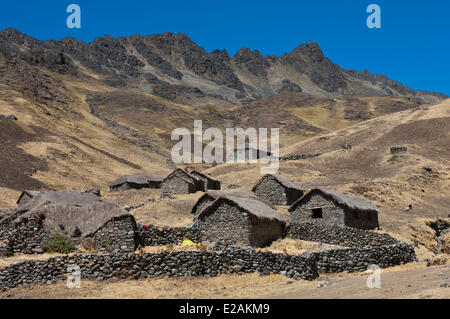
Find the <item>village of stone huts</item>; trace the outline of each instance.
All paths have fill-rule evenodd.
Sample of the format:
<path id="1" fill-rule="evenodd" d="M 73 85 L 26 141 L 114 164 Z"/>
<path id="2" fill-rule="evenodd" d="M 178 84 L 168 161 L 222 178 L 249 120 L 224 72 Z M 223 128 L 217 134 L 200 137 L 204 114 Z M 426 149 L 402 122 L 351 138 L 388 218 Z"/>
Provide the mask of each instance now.
<path id="1" fill-rule="evenodd" d="M 17 208 L 0 221 L 0 258 L 5 259 L 20 255 L 33 255 L 56 254 L 45 259 L 28 259 L 0 267 L 0 291 L 32 284 L 48 284 L 66 280 L 69 265 L 78 265 L 83 278 L 89 280 L 134 279 L 178 277 L 216 276 L 222 274 L 241 274 L 257 272 L 262 275 L 281 274 L 293 279 L 314 280 L 322 274 L 366 271 L 371 264 L 383 268 L 417 261 L 413 247 L 379 231 L 378 208 L 364 199 L 323 188 L 305 189 L 300 182 L 277 175 L 266 175 L 255 181 L 251 192 L 233 185 L 222 185 L 219 180 L 203 172 L 178 168 L 165 177 L 146 175 L 124 175 L 110 184 L 109 194 L 102 195 L 97 188 L 81 192 L 71 190 L 49 191 L 23 191 L 17 201 Z M 162 199 L 182 208 L 190 222 L 188 226 L 164 226 L 147 223 L 136 212 L 155 213 L 157 206 L 148 205 Z M 277 249 L 277 243 L 290 239 L 311 243 L 310 248 L 300 254 L 295 254 L 286 249 Z M 158 196 L 151 198 L 142 197 L 141 202 L 126 206 L 121 195 L 131 191 L 139 195 L 147 191 Z M 195 194 L 195 202 L 186 206 L 186 197 Z M 158 211 L 159 215 L 164 220 L 164 211 Z"/>

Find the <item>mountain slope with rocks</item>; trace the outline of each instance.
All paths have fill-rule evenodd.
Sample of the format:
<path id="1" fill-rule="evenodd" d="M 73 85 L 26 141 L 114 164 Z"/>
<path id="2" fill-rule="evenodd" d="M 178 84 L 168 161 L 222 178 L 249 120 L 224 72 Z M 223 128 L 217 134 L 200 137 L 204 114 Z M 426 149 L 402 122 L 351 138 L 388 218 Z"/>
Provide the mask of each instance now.
<path id="1" fill-rule="evenodd" d="M 106 84 L 116 87 L 137 87 L 149 93 L 171 99 L 192 94 L 202 97 L 206 96 L 238 104 L 243 104 L 271 96 L 285 90 L 305 93 L 324 98 L 332 98 L 350 95 L 385 96 L 402 97 L 416 99 L 422 102 L 433 103 L 446 97 L 442 94 L 413 90 L 380 74 L 373 75 L 366 71 L 344 70 L 326 57 L 316 42 L 303 43 L 293 50 L 279 57 L 273 56 L 264 57 L 259 51 L 244 47 L 233 56 L 229 55 L 226 50 L 215 50 L 209 53 L 194 42 L 185 34 L 164 33 L 145 36 L 137 35 L 119 38 L 108 36 L 97 38 L 92 43 L 85 43 L 72 38 L 65 38 L 60 40 L 40 41 L 11 28 L 0 32 L 0 46 L 2 51 L 35 66 L 41 66 L 62 74 L 80 74 L 86 72 L 92 72 L 102 77 Z"/>

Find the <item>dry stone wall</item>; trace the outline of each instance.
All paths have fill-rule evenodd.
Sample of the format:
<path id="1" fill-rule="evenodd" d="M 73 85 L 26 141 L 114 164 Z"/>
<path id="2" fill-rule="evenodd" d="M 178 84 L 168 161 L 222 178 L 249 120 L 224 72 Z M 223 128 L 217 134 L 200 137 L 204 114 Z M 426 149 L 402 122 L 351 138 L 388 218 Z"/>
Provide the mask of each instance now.
<path id="1" fill-rule="evenodd" d="M 322 217 L 318 219 L 325 224 L 344 225 L 345 220 L 345 216 L 344 209 L 338 206 L 332 199 L 326 198 L 320 194 L 313 194 L 306 202 L 298 206 L 290 212 L 291 220 L 293 223 L 297 223 L 308 222 L 314 219 L 312 215 L 312 209 L 317 208 L 322 208 Z"/>
<path id="2" fill-rule="evenodd" d="M 200 226 L 201 240 L 207 242 L 216 242 L 219 240 L 223 240 L 231 244 L 236 244 L 238 243 L 250 246 L 252 245 L 250 231 L 251 227 L 249 218 L 246 213 L 241 212 L 237 206 L 228 204 L 227 202 L 224 202 L 216 208 L 214 212 L 205 216 L 201 217 Z"/>
<path id="3" fill-rule="evenodd" d="M 173 176 L 161 182 L 161 190 L 162 194 L 167 194 L 176 195 L 194 193 L 197 191 L 197 185 L 193 183 L 191 183 L 178 177 L 179 176 Z"/>
<path id="4" fill-rule="evenodd" d="M 112 253 L 125 252 L 134 252 L 139 242 L 136 225 L 132 217 L 127 216 L 122 218 L 110 220 L 93 235 L 93 240 L 96 252 L 108 252 Z"/>
<path id="5" fill-rule="evenodd" d="M 5 226 L 2 230 L 0 240 L 2 243 L 0 246 L 0 256 L 7 257 L 17 253 L 32 254 L 39 254 L 44 252 L 42 247 L 49 243 L 50 233 L 46 231 L 42 228 L 42 222 L 37 216 L 30 216 L 32 217 L 16 225 L 7 227 Z"/>
<path id="6" fill-rule="evenodd" d="M 322 153 L 314 153 L 310 154 L 295 154 L 282 157 L 279 158 L 280 161 L 291 161 L 305 159 L 313 158 L 322 155 Z"/>
<path id="7" fill-rule="evenodd" d="M 358 247 L 362 248 L 367 246 L 376 247 L 396 244 L 399 241 L 387 234 L 382 234 L 370 231 L 343 226 L 332 225 L 324 224 L 319 221 L 318 222 L 296 223 L 291 223 L 286 230 L 286 236 L 291 238 L 337 245 L 351 247 Z"/>
<path id="8" fill-rule="evenodd" d="M 11 222 L 0 229 L 0 256 L 7 257 L 16 254 L 40 254 L 44 253 L 44 247 L 50 243 L 51 239 L 51 234 L 42 227 L 42 222 L 37 216 L 32 216 L 18 224 Z M 72 238 L 66 239 L 76 246 L 81 243 L 86 248 L 93 249 L 97 252 L 106 252 L 115 253 L 134 252 L 138 244 L 139 240 L 134 220 L 130 217 L 125 217 L 118 219 L 114 219 L 108 222 L 92 236 L 84 238 Z"/>
<path id="9" fill-rule="evenodd" d="M 271 273 L 282 274 L 290 278 L 312 280 L 318 277 L 315 256 L 305 257 L 256 251 L 250 248 L 244 249 L 232 246 L 224 250 L 200 251 L 185 251 L 163 252 L 148 254 L 110 254 L 106 255 L 94 254 L 83 254 L 54 257 L 44 261 L 28 260 L 0 269 L 0 292 L 17 287 L 22 287 L 32 284 L 49 284 L 61 281 L 67 280 L 68 268 L 74 265 L 80 266 L 80 280 L 136 279 L 171 277 L 187 277 L 208 276 L 212 277 L 227 273 L 241 274 L 257 272 L 263 275 L 267 275 Z"/>
<path id="10" fill-rule="evenodd" d="M 375 265 L 381 268 L 385 268 L 417 261 L 416 255 L 412 246 L 400 242 L 392 245 L 364 248 L 334 249 L 310 254 L 315 256 L 319 272 L 324 273 L 353 272 L 358 272 L 368 270 L 369 265 Z"/>
<path id="11" fill-rule="evenodd" d="M 288 205 L 288 200 L 285 188 L 271 178 L 270 177 L 266 177 L 258 183 L 255 187 L 254 192 L 257 196 L 266 200 L 275 205 Z"/>
<path id="12" fill-rule="evenodd" d="M 141 246 L 156 246 L 172 244 L 178 245 L 182 243 L 184 239 L 189 239 L 195 243 L 201 242 L 199 230 L 197 229 L 182 227 L 165 227 L 149 226 L 149 230 L 139 229 L 139 241 Z"/>

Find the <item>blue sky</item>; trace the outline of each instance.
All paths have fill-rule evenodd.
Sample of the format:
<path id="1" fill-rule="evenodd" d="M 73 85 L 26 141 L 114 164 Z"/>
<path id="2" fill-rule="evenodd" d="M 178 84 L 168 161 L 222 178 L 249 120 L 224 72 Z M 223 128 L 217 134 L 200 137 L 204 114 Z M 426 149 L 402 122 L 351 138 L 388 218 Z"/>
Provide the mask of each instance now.
<path id="1" fill-rule="evenodd" d="M 299 0 L 295 1 L 271 0 L 185 1 L 172 0 L 168 1 L 112 1 L 94 0 L 44 1 L 10 1 L 0 6 L 0 30 L 10 26 L 41 40 L 58 39 L 69 36 L 85 41 L 91 41 L 96 37 L 108 34 L 116 37 L 138 34 L 144 35 L 169 31 L 186 33 L 194 41 L 208 51 L 225 48 L 231 55 L 244 46 L 261 51 L 265 55 L 271 54 L 280 55 L 293 49 L 300 44 L 309 41 L 317 41 L 327 57 L 342 67 L 360 70 L 366 69 L 373 73 L 382 73 L 415 89 L 443 92 L 450 95 L 450 0 L 370 0 Z M 82 13 L 82 29 L 68 29 L 66 25 L 66 7 L 73 2 L 80 5 Z M 382 29 L 368 29 L 366 25 L 366 7 L 372 3 L 380 4 L 381 9 Z"/>

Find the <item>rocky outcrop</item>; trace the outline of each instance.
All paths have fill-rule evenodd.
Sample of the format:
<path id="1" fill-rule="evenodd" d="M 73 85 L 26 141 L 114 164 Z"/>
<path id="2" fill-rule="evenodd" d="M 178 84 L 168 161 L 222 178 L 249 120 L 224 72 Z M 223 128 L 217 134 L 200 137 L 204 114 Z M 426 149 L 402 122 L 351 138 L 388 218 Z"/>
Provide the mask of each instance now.
<path id="1" fill-rule="evenodd" d="M 145 43 L 143 37 L 136 36 L 131 39 L 132 46 L 133 45 L 139 54 L 145 58 L 148 63 L 159 70 L 163 73 L 171 77 L 178 79 L 182 78 L 183 74 L 174 68 L 169 62 L 164 59 L 159 55 L 152 50 L 150 46 Z"/>
<path id="2" fill-rule="evenodd" d="M 242 70 L 250 73 L 258 77 L 266 78 L 268 74 L 267 70 L 270 66 L 270 62 L 265 58 L 262 55 L 258 50 L 251 51 L 248 47 L 243 47 L 233 56 L 232 60 L 235 65 Z"/>
<path id="3" fill-rule="evenodd" d="M 303 44 L 299 46 L 291 52 L 284 55 L 280 58 L 281 63 L 291 66 L 300 73 L 304 73 L 308 75 L 312 81 L 322 89 L 329 92 L 335 92 L 341 89 L 345 89 L 347 85 L 342 69 L 325 57 L 322 51 L 316 42 L 308 42 L 310 43 Z"/>
<path id="4" fill-rule="evenodd" d="M 205 97 L 205 94 L 198 88 L 181 85 L 172 85 L 168 83 L 160 83 L 153 86 L 153 94 L 167 99 L 172 100 L 182 99 L 187 96 L 199 98 Z"/>
<path id="5" fill-rule="evenodd" d="M 295 92 L 299 93 L 303 91 L 302 90 L 300 86 L 298 84 L 294 83 L 287 79 L 284 79 L 281 84 L 282 84 L 281 89 L 280 87 L 277 91 L 277 93 L 290 92 Z"/>
<path id="6" fill-rule="evenodd" d="M 235 102 L 244 104 L 270 96 L 287 92 L 302 92 L 328 98 L 337 96 L 360 95 L 383 95 L 409 97 L 426 103 L 437 102 L 447 97 L 444 94 L 413 90 L 382 75 L 343 69 L 326 57 L 316 42 L 310 42 L 299 46 L 292 51 L 279 57 L 273 56 L 264 57 L 259 51 L 242 48 L 231 58 L 225 50 L 214 50 L 209 53 L 195 43 L 185 34 L 164 33 L 147 36 L 135 35 L 129 37 L 115 38 L 108 36 L 97 38 L 92 43 L 85 43 L 72 38 L 65 38 L 60 40 L 40 41 L 11 28 L 0 32 L 0 51 L 31 66 L 43 67 L 58 73 L 69 73 L 78 77 L 86 77 L 85 69 L 108 77 L 105 81 L 108 85 L 120 88 L 142 81 L 151 86 L 159 96 L 171 99 L 176 95 L 178 99 L 184 96 L 205 94 L 212 98 L 231 99 Z M 268 77 L 271 71 L 282 72 L 284 78 L 281 83 L 278 76 Z M 155 90 L 152 85 L 160 85 Z"/>

